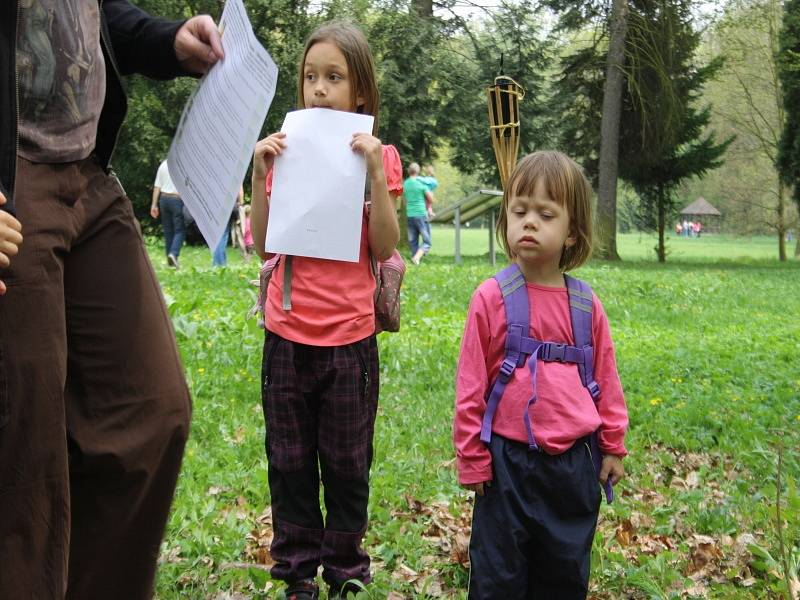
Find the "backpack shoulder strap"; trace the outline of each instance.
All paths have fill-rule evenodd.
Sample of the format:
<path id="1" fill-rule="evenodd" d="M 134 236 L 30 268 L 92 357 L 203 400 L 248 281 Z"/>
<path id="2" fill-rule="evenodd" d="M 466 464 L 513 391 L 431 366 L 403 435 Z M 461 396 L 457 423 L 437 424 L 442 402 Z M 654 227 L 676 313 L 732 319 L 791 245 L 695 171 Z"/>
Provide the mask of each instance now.
<path id="1" fill-rule="evenodd" d="M 523 366 L 525 358 L 522 352 L 522 338 L 529 337 L 530 325 L 530 308 L 525 279 L 519 268 L 516 264 L 512 264 L 495 275 L 503 298 L 507 327 L 505 346 L 506 360 L 513 361 L 513 366 L 509 365 L 512 371 L 517 366 Z"/>
<path id="2" fill-rule="evenodd" d="M 493 417 L 506 386 L 516 368 L 525 364 L 527 356 L 522 350 L 522 339 L 528 337 L 530 326 L 530 318 L 528 297 L 524 277 L 516 264 L 512 264 L 493 276 L 499 286 L 503 299 L 507 325 L 505 345 L 505 355 L 496 379 L 493 383 L 487 399 L 487 405 L 483 419 L 480 440 L 488 444 L 491 439 L 491 428 Z"/>
<path id="3" fill-rule="evenodd" d="M 589 285 L 582 281 L 565 274 L 565 279 L 569 296 L 570 312 L 575 347 L 583 349 L 583 361 L 578 366 L 582 383 L 589 391 L 595 401 L 599 399 L 600 389 L 594 378 L 593 368 L 594 364 L 594 355 L 592 343 L 592 323 L 593 301 L 592 291 Z"/>

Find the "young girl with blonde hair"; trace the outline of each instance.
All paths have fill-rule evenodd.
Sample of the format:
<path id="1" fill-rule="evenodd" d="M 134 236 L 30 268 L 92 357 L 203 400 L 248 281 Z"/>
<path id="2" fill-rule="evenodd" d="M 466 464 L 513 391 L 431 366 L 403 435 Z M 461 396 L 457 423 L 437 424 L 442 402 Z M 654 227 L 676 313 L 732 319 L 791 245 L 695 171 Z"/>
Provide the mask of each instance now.
<path id="1" fill-rule="evenodd" d="M 346 23 L 331 23 L 318 28 L 307 42 L 300 65 L 298 88 L 299 108 L 323 108 L 374 115 L 374 131 L 355 134 L 350 142 L 352 150 L 365 156 L 371 209 L 364 211 L 358 263 L 292 256 L 291 310 L 282 309 L 285 260 L 281 260 L 270 280 L 265 310 L 267 335 L 264 343 L 262 397 L 266 426 L 266 445 L 274 534 L 270 553 L 276 562 L 271 575 L 288 583 L 286 597 L 291 600 L 314 600 L 319 592 L 315 577 L 320 564 L 333 596 L 346 594 L 349 580 L 370 582 L 369 559 L 361 544 L 366 528 L 373 432 L 378 400 L 379 372 L 373 300 L 375 284 L 369 257 L 384 261 L 393 253 L 399 237 L 394 198 L 402 191 L 402 167 L 396 148 L 383 145 L 377 137 L 379 101 L 375 70 L 368 43 L 360 29 Z M 293 141 L 280 131 L 258 142 L 254 153 L 251 225 L 255 247 L 263 259 L 267 226 L 272 163 Z M 326 515 L 324 522 L 319 503 L 320 478 L 323 484 Z"/>
<path id="2" fill-rule="evenodd" d="M 600 504 L 599 482 L 617 482 L 623 475 L 624 439 L 628 418 L 606 315 L 598 299 L 585 284 L 564 274 L 589 258 L 592 240 L 592 220 L 589 185 L 577 164 L 560 152 L 534 152 L 520 160 L 507 181 L 496 232 L 512 264 L 476 289 L 469 308 L 457 371 L 454 434 L 459 482 L 476 493 L 470 549 L 471 568 L 469 590 L 470 599 L 586 598 L 588 586 L 590 552 Z"/>

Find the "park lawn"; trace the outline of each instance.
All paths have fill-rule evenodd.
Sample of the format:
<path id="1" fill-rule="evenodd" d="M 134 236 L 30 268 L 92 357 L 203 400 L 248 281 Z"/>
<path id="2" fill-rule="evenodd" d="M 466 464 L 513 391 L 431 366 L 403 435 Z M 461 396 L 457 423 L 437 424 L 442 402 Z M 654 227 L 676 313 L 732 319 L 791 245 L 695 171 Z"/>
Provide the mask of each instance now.
<path id="1" fill-rule="evenodd" d="M 666 242 L 669 261 L 697 261 L 702 262 L 723 260 L 745 262 L 756 260 L 778 259 L 778 247 L 777 238 L 773 236 L 757 236 L 746 238 L 714 234 L 704 234 L 699 238 L 683 238 L 668 232 Z M 657 244 L 657 236 L 651 233 L 628 233 L 617 235 L 618 251 L 623 260 L 656 261 L 656 254 L 654 249 Z M 461 243 L 462 255 L 466 256 L 489 255 L 489 230 L 478 228 L 461 228 Z M 432 231 L 432 246 L 431 253 L 436 256 L 453 256 L 455 249 L 455 231 L 452 226 L 434 225 Z M 794 252 L 795 241 L 786 244 L 786 252 L 791 256 Z M 499 258 L 503 253 L 502 249 L 496 245 L 496 252 Z"/>
<path id="2" fill-rule="evenodd" d="M 659 265 L 649 257 L 615 264 L 593 262 L 576 272 L 593 286 L 609 314 L 631 419 L 625 480 L 613 505 L 603 505 L 593 553 L 592 598 L 778 598 L 782 586 L 775 507 L 778 447 L 783 447 L 781 535 L 796 574 L 800 563 L 800 466 L 796 449 L 800 443 L 800 263 L 759 260 L 760 254 L 737 260 L 751 245 L 743 240 L 720 241 L 711 237 L 693 241 L 686 260 Z M 262 547 L 269 535 L 267 479 L 259 385 L 263 332 L 244 317 L 256 294 L 248 282 L 257 272 L 257 263 L 244 264 L 231 250 L 229 269 L 211 270 L 208 249 L 186 248 L 179 273 L 168 269 L 154 240 L 149 246 L 166 297 L 194 399 L 192 430 L 163 549 L 157 587 L 157 598 L 273 598 L 280 588 L 257 563 L 268 557 Z M 373 559 L 374 584 L 368 588 L 371 598 L 465 597 L 467 571 L 464 565 L 471 496 L 456 485 L 451 440 L 454 371 L 467 304 L 474 287 L 493 272 L 486 258 L 467 258 L 462 266 L 454 267 L 451 256 L 431 256 L 419 268 L 410 267 L 404 284 L 402 332 L 380 335 L 382 392 L 376 432 L 367 547 Z M 622 255 L 635 241 L 624 235 L 620 244 Z M 720 260 L 699 259 L 703 246 Z"/>

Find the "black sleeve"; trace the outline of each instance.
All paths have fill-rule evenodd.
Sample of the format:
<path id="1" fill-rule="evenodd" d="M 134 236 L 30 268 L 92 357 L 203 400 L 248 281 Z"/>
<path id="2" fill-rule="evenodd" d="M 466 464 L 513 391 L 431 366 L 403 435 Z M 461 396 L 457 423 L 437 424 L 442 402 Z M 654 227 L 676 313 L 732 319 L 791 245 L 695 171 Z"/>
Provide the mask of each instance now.
<path id="1" fill-rule="evenodd" d="M 186 74 L 180 67 L 175 56 L 174 41 L 176 33 L 185 21 L 167 21 L 153 17 L 132 4 L 127 0 L 105 0 L 102 7 L 118 68 L 123 75 L 138 73 L 157 79 L 167 79 Z"/>

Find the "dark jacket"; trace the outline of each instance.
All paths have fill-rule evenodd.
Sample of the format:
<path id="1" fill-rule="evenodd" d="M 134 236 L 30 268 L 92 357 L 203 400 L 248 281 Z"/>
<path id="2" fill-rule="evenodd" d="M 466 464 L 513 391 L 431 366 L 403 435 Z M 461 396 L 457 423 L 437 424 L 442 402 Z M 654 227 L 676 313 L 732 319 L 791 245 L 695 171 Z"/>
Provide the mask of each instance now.
<path id="1" fill-rule="evenodd" d="M 108 168 L 120 128 L 127 110 L 127 102 L 121 79 L 124 74 L 139 73 L 157 79 L 168 79 L 185 73 L 179 68 L 174 51 L 174 38 L 183 21 L 170 22 L 154 18 L 125 0 L 98 0 L 101 7 L 101 43 L 106 65 L 106 92 L 97 132 L 95 152 L 104 167 Z M 3 208 L 13 212 L 16 162 L 18 143 L 17 118 L 16 33 L 19 15 L 19 0 L 3 0 L 0 4 L 0 192 L 5 194 L 8 202 Z"/>

